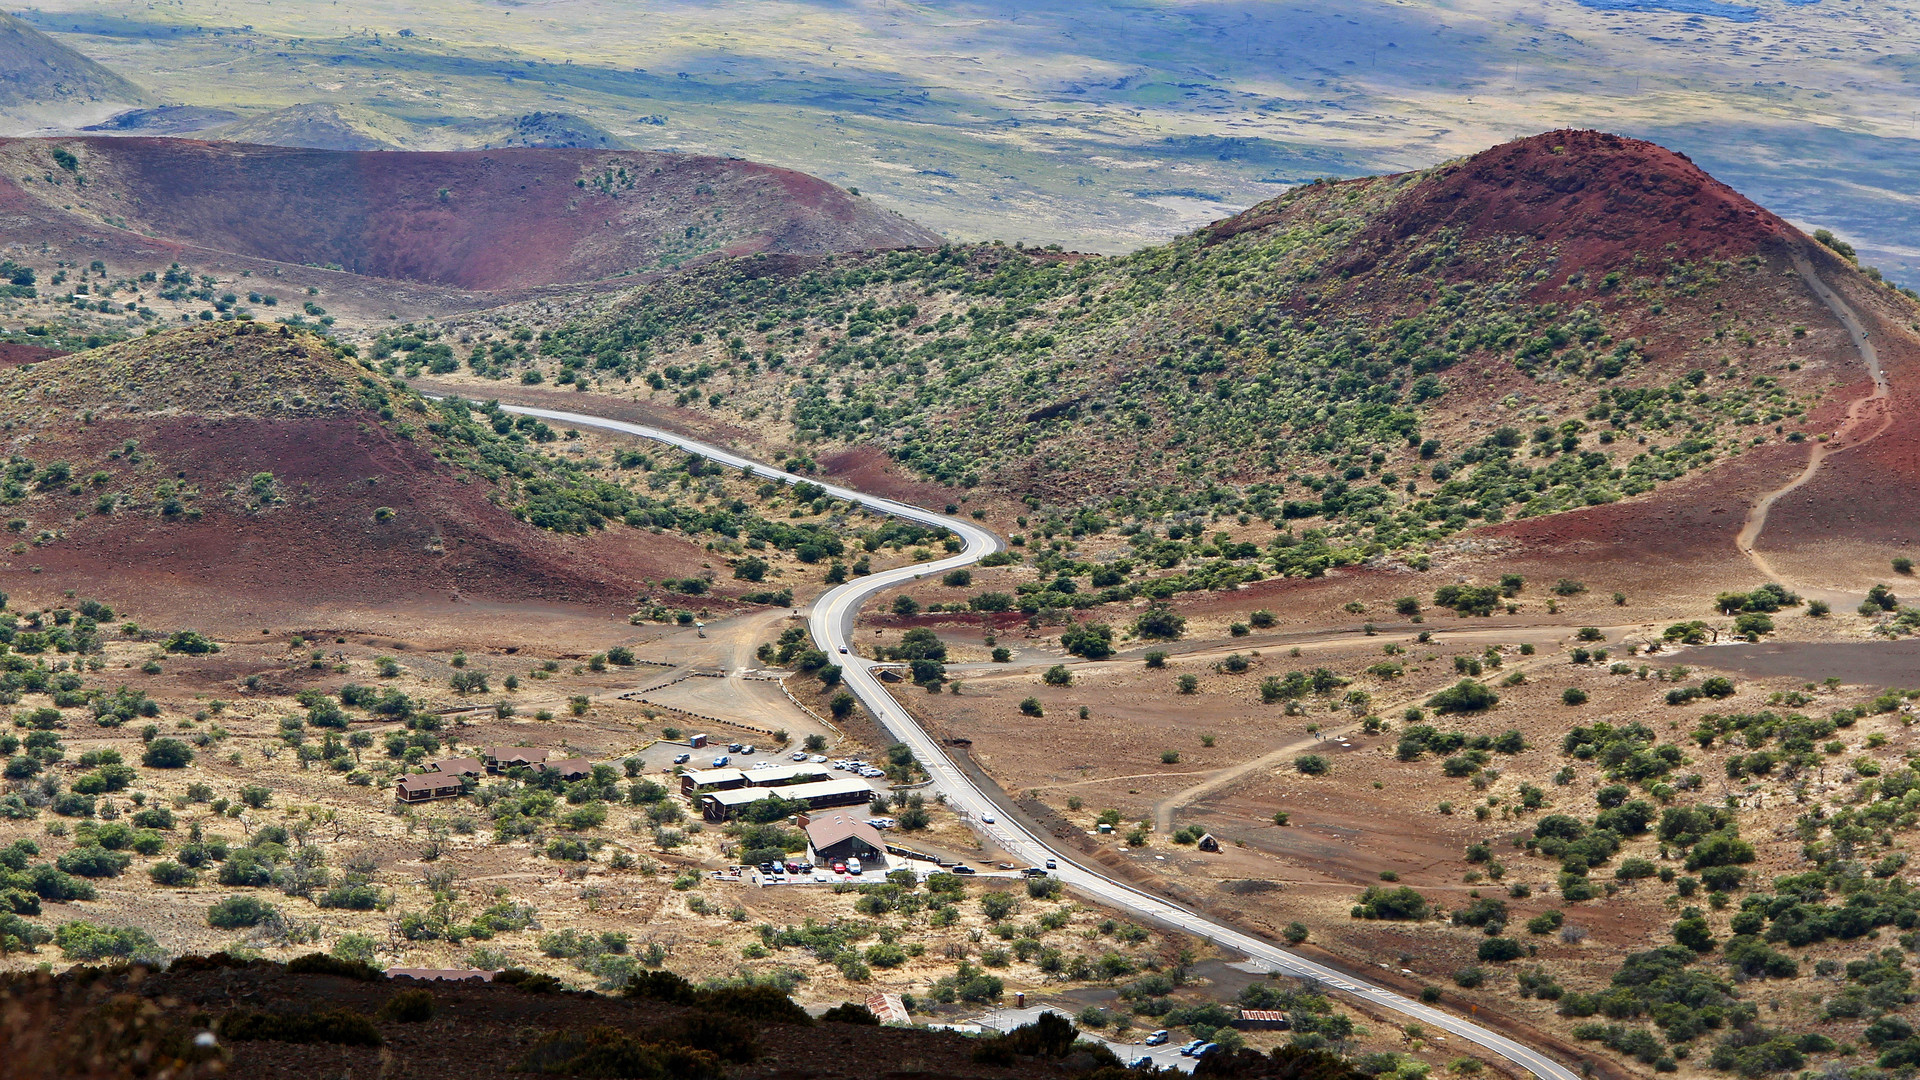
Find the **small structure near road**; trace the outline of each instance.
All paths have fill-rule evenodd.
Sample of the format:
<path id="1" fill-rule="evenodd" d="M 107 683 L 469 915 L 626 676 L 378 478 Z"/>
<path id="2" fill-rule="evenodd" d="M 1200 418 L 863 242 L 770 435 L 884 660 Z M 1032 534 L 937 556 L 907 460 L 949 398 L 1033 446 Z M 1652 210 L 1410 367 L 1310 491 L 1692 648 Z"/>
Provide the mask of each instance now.
<path id="1" fill-rule="evenodd" d="M 1244 1030 L 1287 1030 L 1292 1026 L 1288 1012 L 1277 1010 L 1257 1010 L 1241 1009 L 1232 1026 Z"/>
<path id="2" fill-rule="evenodd" d="M 867 1009 L 883 1024 L 909 1024 L 911 1020 L 910 1015 L 899 995 L 879 992 L 868 994 L 865 1003 Z"/>
<path id="3" fill-rule="evenodd" d="M 1197 839 L 1196 844 L 1197 849 L 1203 852 L 1216 853 L 1220 852 L 1220 844 L 1217 838 L 1210 833 L 1204 833 Z"/>
<path id="4" fill-rule="evenodd" d="M 878 868 L 885 867 L 885 840 L 877 829 L 845 812 L 833 812 L 814 815 L 803 815 L 799 822 L 807 835 L 809 844 L 815 854 L 815 861 L 821 863 L 844 862 L 850 858 L 859 858 L 864 867 L 871 865 Z"/>

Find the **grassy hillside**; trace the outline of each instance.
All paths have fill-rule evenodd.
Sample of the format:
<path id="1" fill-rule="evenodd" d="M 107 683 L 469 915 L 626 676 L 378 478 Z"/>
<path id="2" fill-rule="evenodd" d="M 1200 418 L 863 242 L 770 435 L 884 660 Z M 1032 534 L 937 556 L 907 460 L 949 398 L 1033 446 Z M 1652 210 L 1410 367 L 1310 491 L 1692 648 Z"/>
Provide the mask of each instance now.
<path id="1" fill-rule="evenodd" d="M 1644 143 L 1586 132 L 1560 132 L 1521 141 L 1433 171 L 1307 186 L 1173 243 L 1112 260 L 986 245 L 813 261 L 757 259 L 726 263 L 644 288 L 593 316 L 543 321 L 538 345 L 486 339 L 503 319 L 459 324 L 472 346 L 465 367 L 484 380 L 543 380 L 707 410 L 812 460 L 846 447 L 875 446 L 921 477 L 1020 500 L 1058 520 L 1253 515 L 1313 539 L 1272 566 L 1285 573 L 1421 547 L 1475 524 L 1620 500 L 1759 444 L 1811 438 L 1808 414 L 1831 389 L 1859 378 L 1837 327 L 1792 274 L 1787 252 L 1811 242 L 1675 155 Z M 374 350 L 391 371 L 416 370 L 388 341 Z M 462 359 L 445 345 L 437 371 Z M 1834 256 L 1829 272 L 1854 273 Z"/>

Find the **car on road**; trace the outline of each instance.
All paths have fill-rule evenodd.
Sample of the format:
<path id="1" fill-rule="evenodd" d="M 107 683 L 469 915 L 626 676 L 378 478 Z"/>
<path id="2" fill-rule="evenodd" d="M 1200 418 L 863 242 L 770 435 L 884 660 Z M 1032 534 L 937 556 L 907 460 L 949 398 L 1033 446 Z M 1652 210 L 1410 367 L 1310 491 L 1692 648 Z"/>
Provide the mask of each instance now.
<path id="1" fill-rule="evenodd" d="M 1056 860 L 1052 858 L 1048 858 L 1045 862 L 1045 868 L 1049 870 L 1056 870 L 1057 868 Z"/>
<path id="2" fill-rule="evenodd" d="M 1023 870 L 1023 876 L 1030 878 L 1042 878 L 1047 876 L 1047 872 L 1043 869 L 1039 867 L 1028 867 Z"/>
<path id="3" fill-rule="evenodd" d="M 672 760 L 672 764 L 678 765 L 687 764 L 692 756 L 688 753 L 682 753 L 675 756 Z"/>
<path id="4" fill-rule="evenodd" d="M 995 816 L 991 813 L 982 813 L 979 817 L 980 821 L 986 824 L 994 824 L 996 820 Z"/>
<path id="5" fill-rule="evenodd" d="M 809 756 L 803 749 L 802 751 L 796 751 L 789 756 L 792 761 L 799 762 L 805 762 Z"/>
<path id="6" fill-rule="evenodd" d="M 1170 1032 L 1165 1029 L 1159 1029 L 1148 1034 L 1143 1041 L 1145 1046 L 1157 1046 L 1166 1044 L 1170 1038 Z"/>
<path id="7" fill-rule="evenodd" d="M 848 654 L 849 651 L 847 646 L 841 646 L 837 648 L 839 654 Z"/>
<path id="8" fill-rule="evenodd" d="M 951 868 L 951 872 L 958 875 L 965 875 L 970 876 L 978 873 L 971 867 L 962 863 L 955 863 Z"/>
<path id="9" fill-rule="evenodd" d="M 731 760 L 730 756 L 722 755 L 713 759 L 712 765 L 716 768 L 723 768 L 729 766 Z"/>
<path id="10" fill-rule="evenodd" d="M 862 865 L 858 857 L 848 858 L 847 865 L 847 873 L 854 875 L 860 875 L 863 871 Z"/>

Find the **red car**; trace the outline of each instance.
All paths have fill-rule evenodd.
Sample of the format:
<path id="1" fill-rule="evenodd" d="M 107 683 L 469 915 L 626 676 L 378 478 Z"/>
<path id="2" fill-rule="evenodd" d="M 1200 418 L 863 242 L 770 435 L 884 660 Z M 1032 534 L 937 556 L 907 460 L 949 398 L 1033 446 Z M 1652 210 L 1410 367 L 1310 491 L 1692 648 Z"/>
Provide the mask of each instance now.
<path id="1" fill-rule="evenodd" d="M 844 862 L 836 861 L 832 865 L 833 872 L 843 875 L 846 871 L 846 866 Z"/>

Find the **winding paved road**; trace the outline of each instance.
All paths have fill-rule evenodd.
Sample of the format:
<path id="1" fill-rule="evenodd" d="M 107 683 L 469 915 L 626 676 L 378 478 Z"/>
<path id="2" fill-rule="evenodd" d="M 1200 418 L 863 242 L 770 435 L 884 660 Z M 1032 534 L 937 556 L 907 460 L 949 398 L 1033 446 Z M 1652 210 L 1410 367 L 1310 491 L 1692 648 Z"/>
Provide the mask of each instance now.
<path id="1" fill-rule="evenodd" d="M 842 664 L 844 682 L 893 737 L 910 747 L 932 777 L 934 791 L 946 797 L 947 805 L 968 816 L 976 829 L 1012 856 L 1035 866 L 1054 858 L 1061 882 L 1099 903 L 1246 955 L 1253 963 L 1269 971 L 1305 978 L 1486 1048 L 1543 1080 L 1579 1080 L 1573 1071 L 1525 1045 L 1453 1015 L 1317 963 L 1091 869 L 1005 815 L 990 796 L 949 759 L 942 748 L 891 695 L 874 674 L 870 663 L 852 652 L 852 625 L 862 601 L 891 586 L 972 564 L 1005 546 L 997 535 L 971 522 L 786 472 L 664 430 L 572 412 L 503 405 L 506 411 L 566 424 L 610 430 L 652 440 L 783 483 L 817 483 L 833 497 L 906 520 L 951 530 L 964 542 L 963 551 L 946 559 L 876 573 L 838 586 L 816 600 L 809 617 L 810 631 L 820 647 Z"/>

